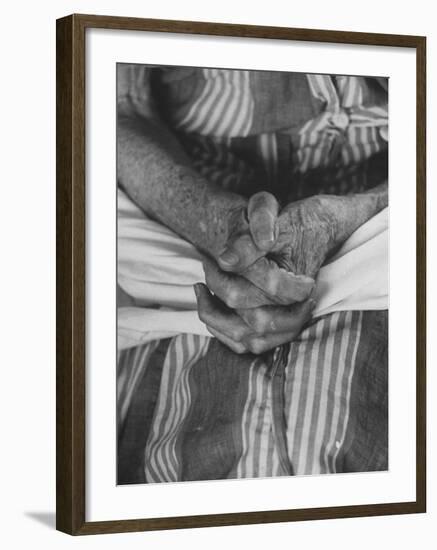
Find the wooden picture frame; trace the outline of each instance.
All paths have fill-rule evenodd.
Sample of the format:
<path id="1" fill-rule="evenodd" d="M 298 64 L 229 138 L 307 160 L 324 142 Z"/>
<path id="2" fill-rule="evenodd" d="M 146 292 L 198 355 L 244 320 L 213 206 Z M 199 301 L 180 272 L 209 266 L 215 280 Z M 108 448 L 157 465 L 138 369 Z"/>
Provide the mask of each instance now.
<path id="1" fill-rule="evenodd" d="M 71 15 L 57 21 L 57 201 L 57 463 L 57 530 L 75 535 L 263 523 L 415 513 L 426 511 L 426 381 L 425 358 L 426 335 L 425 274 L 426 250 L 426 41 L 425 37 L 396 35 L 196 22 L 143 19 L 89 15 Z M 86 522 L 85 445 L 86 411 L 85 402 L 85 263 L 86 249 L 85 218 L 85 33 L 88 28 L 111 29 L 235 37 L 383 46 L 414 49 L 416 53 L 417 81 L 417 178 L 416 182 L 417 204 L 417 326 L 416 403 L 416 499 L 410 502 L 254 512 L 228 513 L 209 515 Z"/>

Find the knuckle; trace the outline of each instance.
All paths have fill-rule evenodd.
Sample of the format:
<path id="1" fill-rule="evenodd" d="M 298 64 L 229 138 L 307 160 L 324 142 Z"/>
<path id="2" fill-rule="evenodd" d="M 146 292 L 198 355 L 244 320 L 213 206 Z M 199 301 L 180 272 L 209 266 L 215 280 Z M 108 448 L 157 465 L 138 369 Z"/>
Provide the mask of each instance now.
<path id="1" fill-rule="evenodd" d="M 257 211 L 264 211 L 266 210 L 272 214 L 277 214 L 278 203 L 274 195 L 269 192 L 265 191 L 261 191 L 252 196 L 249 202 L 248 211 L 249 209 L 249 218 L 252 215 L 257 213 Z"/>
<path id="2" fill-rule="evenodd" d="M 240 342 L 232 342 L 232 344 L 228 344 L 228 347 L 234 352 L 238 354 L 240 354 L 247 353 L 247 349 L 244 343 Z"/>
<path id="3" fill-rule="evenodd" d="M 263 339 L 259 338 L 252 338 L 254 339 L 250 339 L 248 343 L 248 347 L 252 354 L 258 355 L 264 352 L 265 350 L 265 342 Z"/>
<path id="4" fill-rule="evenodd" d="M 266 191 L 260 191 L 254 195 L 253 196 L 251 200 L 253 201 L 251 202 L 258 204 L 262 204 L 276 200 L 275 198 L 270 192 Z"/>
<path id="5" fill-rule="evenodd" d="M 246 335 L 246 332 L 244 328 L 237 328 L 233 330 L 232 335 L 232 339 L 238 342 L 242 342 L 242 341 Z"/>
<path id="6" fill-rule="evenodd" d="M 255 310 L 251 313 L 249 323 L 252 327 L 257 333 L 263 333 L 267 331 L 269 324 L 269 317 L 266 313 L 261 310 Z"/>
<path id="7" fill-rule="evenodd" d="M 271 273 L 273 274 L 269 274 L 266 278 L 265 285 L 265 291 L 270 295 L 279 298 L 281 297 L 281 293 L 280 291 L 278 278 L 275 273 Z"/>
<path id="8" fill-rule="evenodd" d="M 235 289 L 230 288 L 226 293 L 225 298 L 225 302 L 227 306 L 233 309 L 235 309 L 239 307 L 241 303 L 241 300 L 240 293 Z"/>

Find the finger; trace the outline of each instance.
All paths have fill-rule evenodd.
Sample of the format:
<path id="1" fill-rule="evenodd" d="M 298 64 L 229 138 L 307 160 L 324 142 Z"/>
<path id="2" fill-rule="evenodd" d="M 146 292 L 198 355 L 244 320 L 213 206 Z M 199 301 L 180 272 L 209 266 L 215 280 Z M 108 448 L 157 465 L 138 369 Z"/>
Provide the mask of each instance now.
<path id="1" fill-rule="evenodd" d="M 247 353 L 248 351 L 245 345 L 241 342 L 237 342 L 220 332 L 209 326 L 206 326 L 207 330 L 216 338 L 228 347 L 233 351 L 238 354 Z"/>
<path id="2" fill-rule="evenodd" d="M 258 249 L 249 233 L 243 233 L 231 240 L 228 244 L 224 252 L 219 256 L 218 261 L 219 265 L 224 271 L 241 272 L 256 261 L 266 253 L 262 250 Z"/>
<path id="3" fill-rule="evenodd" d="M 277 227 L 276 223 L 279 209 L 278 203 L 276 199 L 271 193 L 265 192 L 260 192 L 250 197 L 248 205 L 248 212 L 249 224 L 252 237 L 256 245 L 260 250 L 267 251 L 271 249 L 275 243 L 277 236 Z"/>
<path id="4" fill-rule="evenodd" d="M 198 314 L 201 321 L 206 325 L 227 336 L 235 341 L 241 341 L 253 331 L 236 313 L 229 309 L 210 293 L 207 287 L 200 283 L 198 283 L 194 286 L 198 304 Z"/>
<path id="5" fill-rule="evenodd" d="M 235 352 L 239 354 L 246 353 L 251 353 L 255 355 L 259 355 L 265 353 L 278 346 L 295 340 L 299 334 L 299 332 L 290 332 L 270 334 L 265 336 L 257 336 L 253 335 L 243 342 L 237 342 L 216 330 L 211 327 L 207 326 L 207 330 L 215 337 Z"/>
<path id="6" fill-rule="evenodd" d="M 255 308 L 261 306 L 276 304 L 275 300 L 268 296 L 259 288 L 246 279 L 240 276 L 222 271 L 214 261 L 206 257 L 203 262 L 206 283 L 209 289 L 216 295 L 229 307 L 233 309 L 240 308 Z"/>
<path id="7" fill-rule="evenodd" d="M 287 305 L 303 301 L 309 297 L 315 285 L 315 280 L 304 275 L 296 275 L 279 267 L 276 262 L 266 257 L 262 257 L 244 271 L 242 275 L 272 298 L 274 299 L 277 304 Z"/>
<path id="8" fill-rule="evenodd" d="M 311 318 L 312 313 L 316 305 L 316 301 L 311 298 L 304 302 L 296 304 L 292 306 L 267 306 L 251 309 L 238 309 L 237 313 L 253 330 L 256 334 L 260 335 L 272 333 L 298 333 L 301 329 Z"/>
<path id="9" fill-rule="evenodd" d="M 249 352 L 258 355 L 266 352 L 280 345 L 294 341 L 299 335 L 300 331 L 291 331 L 293 332 L 276 333 L 272 333 L 267 335 L 259 336 L 253 336 L 245 341 L 245 345 Z"/>

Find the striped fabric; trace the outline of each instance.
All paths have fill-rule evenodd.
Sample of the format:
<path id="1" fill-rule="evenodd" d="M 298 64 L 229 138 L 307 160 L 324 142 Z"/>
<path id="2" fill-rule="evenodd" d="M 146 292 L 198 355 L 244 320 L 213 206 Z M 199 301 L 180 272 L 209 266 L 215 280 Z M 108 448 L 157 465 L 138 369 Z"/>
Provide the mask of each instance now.
<path id="1" fill-rule="evenodd" d="M 324 107 L 319 115 L 307 121 L 298 131 L 294 129 L 292 133 L 295 160 L 293 170 L 302 173 L 339 162 L 345 165 L 362 162 L 385 148 L 388 119 L 388 108 L 377 105 L 364 106 L 364 94 L 366 83 L 364 77 L 319 75 L 307 74 L 310 92 Z M 176 128 L 186 133 L 194 133 L 217 138 L 245 137 L 249 133 L 254 117 L 264 116 L 255 109 L 255 89 L 251 89 L 251 72 L 216 69 L 202 69 L 205 84 L 201 93 L 193 102 L 185 117 L 175 123 Z M 278 158 L 277 131 L 258 133 L 256 150 L 265 167 L 268 176 L 274 180 L 278 167 Z"/>
<path id="2" fill-rule="evenodd" d="M 132 399 L 133 394 L 143 373 L 143 369 L 147 368 L 149 358 L 158 345 L 158 341 L 153 341 L 148 346 L 132 348 L 125 353 L 119 354 L 117 366 L 117 405 L 118 419 L 121 424 L 124 422 L 128 408 Z"/>
<path id="3" fill-rule="evenodd" d="M 213 183 L 229 190 L 238 190 L 242 192 L 246 191 L 247 193 L 254 192 L 260 184 L 256 181 L 259 179 L 253 167 L 251 166 L 232 151 L 231 146 L 232 140 L 229 138 L 206 138 L 199 136 L 184 136 L 183 141 L 191 156 L 193 161 L 193 166 L 200 174 Z"/>
<path id="4" fill-rule="evenodd" d="M 321 167 L 326 167 L 341 160 L 344 165 L 362 162 L 385 148 L 388 113 L 387 108 L 376 106 L 363 107 L 363 89 L 365 85 L 363 77 L 332 77 L 328 75 L 317 75 L 309 74 L 307 76 L 313 96 L 325 103 L 325 108 L 319 116 L 309 121 L 299 130 L 296 154 L 297 161 L 295 169 L 303 173 Z M 381 134 L 380 129 L 385 131 Z"/>
<path id="5" fill-rule="evenodd" d="M 269 181 L 275 183 L 278 176 L 279 164 L 278 162 L 279 158 L 277 136 L 275 133 L 263 133 L 258 136 L 257 143 L 260 158 L 261 158 Z"/>
<path id="6" fill-rule="evenodd" d="M 376 79 L 352 76 L 341 76 L 185 67 L 161 67 L 119 64 L 117 71 L 119 109 L 128 107 L 142 116 L 155 116 L 158 111 L 178 136 L 191 158 L 196 169 L 209 180 L 225 182 L 226 189 L 238 190 L 278 185 L 289 188 L 292 198 L 302 198 L 306 191 L 294 192 L 299 185 L 309 185 L 308 178 L 320 183 L 325 178 L 332 188 L 323 188 L 318 192 L 341 192 L 341 184 L 346 180 L 345 188 L 352 192 L 363 191 L 361 182 L 354 182 L 359 165 L 387 151 L 388 129 L 387 86 L 381 86 Z M 353 168 L 350 174 L 345 168 Z"/>
<path id="7" fill-rule="evenodd" d="M 145 451 L 145 477 L 148 482 L 175 481 L 179 479 L 180 464 L 176 452 L 176 442 L 179 431 L 190 408 L 191 399 L 190 388 L 188 381 L 191 367 L 206 353 L 210 338 L 192 335 L 180 335 L 173 338 L 169 346 L 163 367 L 159 396 L 150 436 Z"/>
<path id="8" fill-rule="evenodd" d="M 352 397 L 351 390 L 356 368 L 357 351 L 362 337 L 363 312 L 339 312 L 322 317 L 303 331 L 298 340 L 290 344 L 285 363 L 284 377 L 280 384 L 284 399 L 278 399 L 273 390 L 274 380 L 271 356 L 246 356 L 247 369 L 242 358 L 238 356 L 240 367 L 227 365 L 240 378 L 239 391 L 235 393 L 235 378 L 222 381 L 220 374 L 226 379 L 225 365 L 229 352 L 222 349 L 211 356 L 210 342 L 218 343 L 214 339 L 190 335 L 181 335 L 170 339 L 163 362 L 155 409 L 150 425 L 143 428 L 148 435 L 142 458 L 145 482 L 180 481 L 187 478 L 185 472 L 190 470 L 190 479 L 195 479 L 197 469 L 202 470 L 200 479 L 269 477 L 289 474 L 301 475 L 333 473 L 343 470 L 338 456 L 344 457 L 346 432 L 350 423 Z M 128 396 L 134 395 L 139 371 L 145 371 L 156 346 L 150 343 L 135 349 L 120 353 L 119 384 L 122 388 L 124 409 L 129 409 Z M 211 380 L 213 374 L 224 383 L 224 396 L 228 395 L 229 403 L 220 403 L 230 417 L 226 422 L 217 411 L 213 395 L 218 389 L 217 382 L 199 386 L 200 379 Z M 208 465 L 207 452 L 215 453 L 220 459 Z M 136 376 L 125 377 L 127 363 Z M 214 470 L 224 463 L 228 464 L 223 474 Z M 276 423 L 281 418 L 285 419 L 283 431 Z M 371 368 L 384 369 L 375 359 Z M 291 469 L 284 468 L 284 460 L 291 465 Z M 285 442 L 285 452 L 281 445 L 282 435 Z M 201 407 L 195 408 L 200 399 Z"/>
<path id="9" fill-rule="evenodd" d="M 243 157 L 251 159 L 250 166 L 239 156 L 240 140 L 250 132 L 250 121 L 264 117 L 257 110 L 255 98 L 256 90 L 250 88 L 250 71 L 223 71 L 204 69 L 206 83 L 200 97 L 194 102 L 185 118 L 175 125 L 181 132 L 180 137 L 192 159 L 195 168 L 210 181 L 224 183 L 225 188 L 240 191 L 246 189 L 255 190 L 262 185 L 251 172 L 251 168 L 262 168 L 264 185 L 275 186 L 281 182 L 289 187 L 296 187 L 300 177 L 311 173 L 320 182 L 325 176 L 330 183 L 329 188 L 321 188 L 320 192 L 344 192 L 341 186 L 355 192 L 365 190 L 351 180 L 356 178 L 355 172 L 349 176 L 341 169 L 350 167 L 356 172 L 358 166 L 387 150 L 388 105 L 368 105 L 367 84 L 363 77 L 332 77 L 328 75 L 307 75 L 309 89 L 314 101 L 323 106 L 318 114 L 301 125 L 279 130 L 262 132 L 255 136 L 247 137 L 246 151 Z M 243 128 L 238 125 L 243 116 L 248 123 Z M 241 104 L 245 106 L 238 118 L 235 114 Z M 321 177 L 320 170 L 335 169 Z"/>
<path id="10" fill-rule="evenodd" d="M 242 478 L 333 473 L 339 471 L 366 471 L 387 467 L 386 414 L 383 382 L 373 393 L 368 389 L 386 370 L 386 335 L 380 330 L 372 333 L 371 350 L 366 340 L 372 326 L 385 327 L 380 312 L 365 312 L 341 312 L 322 317 L 305 329 L 296 341 L 261 357 L 235 355 L 214 339 L 186 334 L 123 351 L 119 354 L 117 387 L 119 483 L 165 482 L 195 479 Z M 313 75 L 294 77 L 292 72 L 275 74 L 274 85 L 260 100 L 256 87 L 269 85 L 269 75 L 219 69 L 145 68 L 121 65 L 118 80 L 119 101 L 147 117 L 152 109 L 150 78 L 153 71 L 161 71 L 163 111 L 199 173 L 219 186 L 249 195 L 261 188 L 273 191 L 284 201 L 322 192 L 357 192 L 386 178 L 384 163 L 372 172 L 369 161 L 387 154 L 387 97 L 374 101 L 364 77 Z M 373 410 L 367 406 L 369 395 L 379 395 Z M 268 109 L 279 111 L 269 118 Z M 372 319 L 364 332 L 365 319 Z M 298 119 L 305 112 L 305 120 Z"/>
<path id="11" fill-rule="evenodd" d="M 274 440 L 273 423 L 272 379 L 269 375 L 267 366 L 259 359 L 255 359 L 251 366 L 247 382 L 248 388 L 247 397 L 241 422 L 242 443 L 241 455 L 236 468 L 236 478 L 269 477 L 282 475 L 278 453 Z"/>
<path id="12" fill-rule="evenodd" d="M 250 88 L 250 71 L 236 71 L 221 69 L 201 69 L 205 81 L 205 85 L 200 95 L 193 102 L 186 116 L 176 123 L 177 128 L 190 133 L 197 133 L 209 136 L 219 136 L 223 137 L 246 136 L 251 126 L 254 107 L 254 100 Z"/>
<path id="13" fill-rule="evenodd" d="M 298 340 L 291 344 L 290 354 L 286 370 L 285 391 L 285 410 L 287 429 L 288 453 L 296 474 L 315 474 L 336 472 L 336 458 L 344 440 L 350 404 L 350 386 L 354 371 L 356 354 L 360 332 L 362 312 L 339 312 L 323 318 L 302 333 Z"/>

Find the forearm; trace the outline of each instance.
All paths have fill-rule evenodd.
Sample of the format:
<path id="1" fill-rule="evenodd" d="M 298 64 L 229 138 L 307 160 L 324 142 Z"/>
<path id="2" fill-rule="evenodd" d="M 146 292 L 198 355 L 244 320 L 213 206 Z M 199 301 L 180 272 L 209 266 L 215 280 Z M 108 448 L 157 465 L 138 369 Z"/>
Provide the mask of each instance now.
<path id="1" fill-rule="evenodd" d="M 365 193 L 346 196 L 319 195 L 291 203 L 282 210 L 278 221 L 279 235 L 273 251 L 276 255 L 278 263 L 289 271 L 299 274 L 315 277 L 320 267 L 328 256 L 349 238 L 351 234 L 388 204 L 388 189 L 387 184 L 382 184 Z"/>
<path id="2" fill-rule="evenodd" d="M 127 114 L 120 116 L 118 122 L 118 179 L 127 193 L 147 214 L 163 223 L 198 247 L 214 256 L 218 255 L 228 236 L 229 222 L 234 212 L 241 211 L 246 201 L 238 195 L 222 190 L 199 175 L 190 166 L 190 161 L 176 139 L 166 127 L 157 120 L 148 120 Z"/>
<path id="3" fill-rule="evenodd" d="M 332 246 L 342 243 L 357 229 L 381 210 L 388 205 L 388 185 L 384 183 L 366 192 L 357 194 L 341 196 L 333 195 L 316 195 L 310 198 L 290 203 L 282 210 L 279 222 L 279 231 L 288 237 L 288 227 L 305 228 L 306 232 L 318 231 L 322 225 L 325 229 L 326 237 L 330 242 Z"/>
<path id="4" fill-rule="evenodd" d="M 336 204 L 327 200 L 327 210 L 330 215 L 332 225 L 334 230 L 333 235 L 335 241 L 335 245 L 343 243 L 353 232 L 388 205 L 388 183 L 383 183 L 366 192 L 342 197 L 336 197 Z"/>

